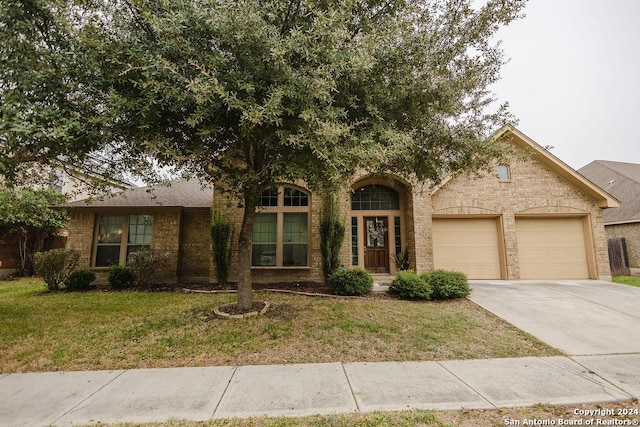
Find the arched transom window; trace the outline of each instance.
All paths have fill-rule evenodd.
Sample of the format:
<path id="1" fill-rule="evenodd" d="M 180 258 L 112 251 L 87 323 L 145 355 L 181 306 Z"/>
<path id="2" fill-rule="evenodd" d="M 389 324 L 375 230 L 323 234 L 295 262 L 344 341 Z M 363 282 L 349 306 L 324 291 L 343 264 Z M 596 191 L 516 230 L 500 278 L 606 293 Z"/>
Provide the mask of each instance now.
<path id="1" fill-rule="evenodd" d="M 291 187 L 281 186 L 276 188 L 267 189 L 261 194 L 253 228 L 252 261 L 252 266 L 263 267 L 303 267 L 308 265 L 308 250 L 309 194 L 301 190 Z"/>
<path id="2" fill-rule="evenodd" d="M 354 190 L 351 200 L 351 210 L 400 210 L 399 193 L 391 188 L 383 185 L 375 184 L 377 185 L 369 184 Z"/>

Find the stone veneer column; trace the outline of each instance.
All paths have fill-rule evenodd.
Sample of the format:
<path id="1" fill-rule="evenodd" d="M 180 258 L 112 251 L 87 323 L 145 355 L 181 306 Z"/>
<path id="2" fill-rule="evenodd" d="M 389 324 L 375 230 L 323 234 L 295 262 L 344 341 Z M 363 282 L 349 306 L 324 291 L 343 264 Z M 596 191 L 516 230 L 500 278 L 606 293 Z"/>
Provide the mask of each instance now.
<path id="1" fill-rule="evenodd" d="M 516 227 L 515 216 L 513 212 L 504 212 L 501 219 L 502 219 L 504 246 L 506 256 L 507 280 L 516 280 L 520 279 L 519 262 L 516 233 Z"/>
<path id="2" fill-rule="evenodd" d="M 432 228 L 432 208 L 430 195 L 427 189 L 414 189 L 411 195 L 411 200 L 407 200 L 407 210 L 405 214 L 407 225 L 406 236 L 407 234 L 407 244 L 411 251 L 415 261 L 414 269 L 418 273 L 433 270 L 434 266 L 433 255 Z"/>
<path id="3" fill-rule="evenodd" d="M 594 245 L 596 269 L 597 280 L 612 281 L 608 252 L 608 242 L 601 209 L 598 209 L 591 212 L 590 218 L 590 222 Z"/>

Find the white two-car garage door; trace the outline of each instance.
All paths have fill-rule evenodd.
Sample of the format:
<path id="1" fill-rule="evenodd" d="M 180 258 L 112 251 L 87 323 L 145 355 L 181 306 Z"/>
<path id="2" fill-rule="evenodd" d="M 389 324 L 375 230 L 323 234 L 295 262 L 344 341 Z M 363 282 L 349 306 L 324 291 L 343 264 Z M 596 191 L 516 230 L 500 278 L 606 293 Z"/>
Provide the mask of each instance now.
<path id="1" fill-rule="evenodd" d="M 577 217 L 567 218 L 516 218 L 516 233 L 521 279 L 584 279 L 589 277 L 583 218 Z"/>
<path id="2" fill-rule="evenodd" d="M 464 272 L 469 279 L 501 279 L 499 240 L 498 241 L 498 218 L 493 218 L 465 218 L 461 219 L 443 218 L 434 218 L 432 224 L 434 264 L 435 268 Z"/>

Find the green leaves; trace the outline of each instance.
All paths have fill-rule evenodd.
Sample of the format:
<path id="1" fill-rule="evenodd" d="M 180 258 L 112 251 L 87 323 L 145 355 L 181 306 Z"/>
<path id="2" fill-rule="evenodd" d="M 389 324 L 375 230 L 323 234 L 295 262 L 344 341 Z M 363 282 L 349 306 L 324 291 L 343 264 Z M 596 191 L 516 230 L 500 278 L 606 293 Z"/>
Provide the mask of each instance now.
<path id="1" fill-rule="evenodd" d="M 65 228 L 69 220 L 68 214 L 66 210 L 54 208 L 60 206 L 66 202 L 67 198 L 54 190 L 48 189 L 33 190 L 29 189 L 22 189 L 18 190 L 14 189 L 0 188 L 0 228 L 7 230 L 19 228 L 23 229 L 30 228 L 49 228 L 55 230 Z"/>

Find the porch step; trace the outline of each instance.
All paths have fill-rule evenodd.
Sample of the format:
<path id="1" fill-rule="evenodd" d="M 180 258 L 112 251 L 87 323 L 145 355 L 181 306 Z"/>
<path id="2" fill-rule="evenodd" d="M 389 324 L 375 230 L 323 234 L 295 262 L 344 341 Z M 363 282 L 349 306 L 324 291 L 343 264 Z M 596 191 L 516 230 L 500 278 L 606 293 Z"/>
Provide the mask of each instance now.
<path id="1" fill-rule="evenodd" d="M 394 276 L 387 274 L 373 274 L 374 283 L 373 287 L 372 292 L 387 292 L 392 281 Z"/>

